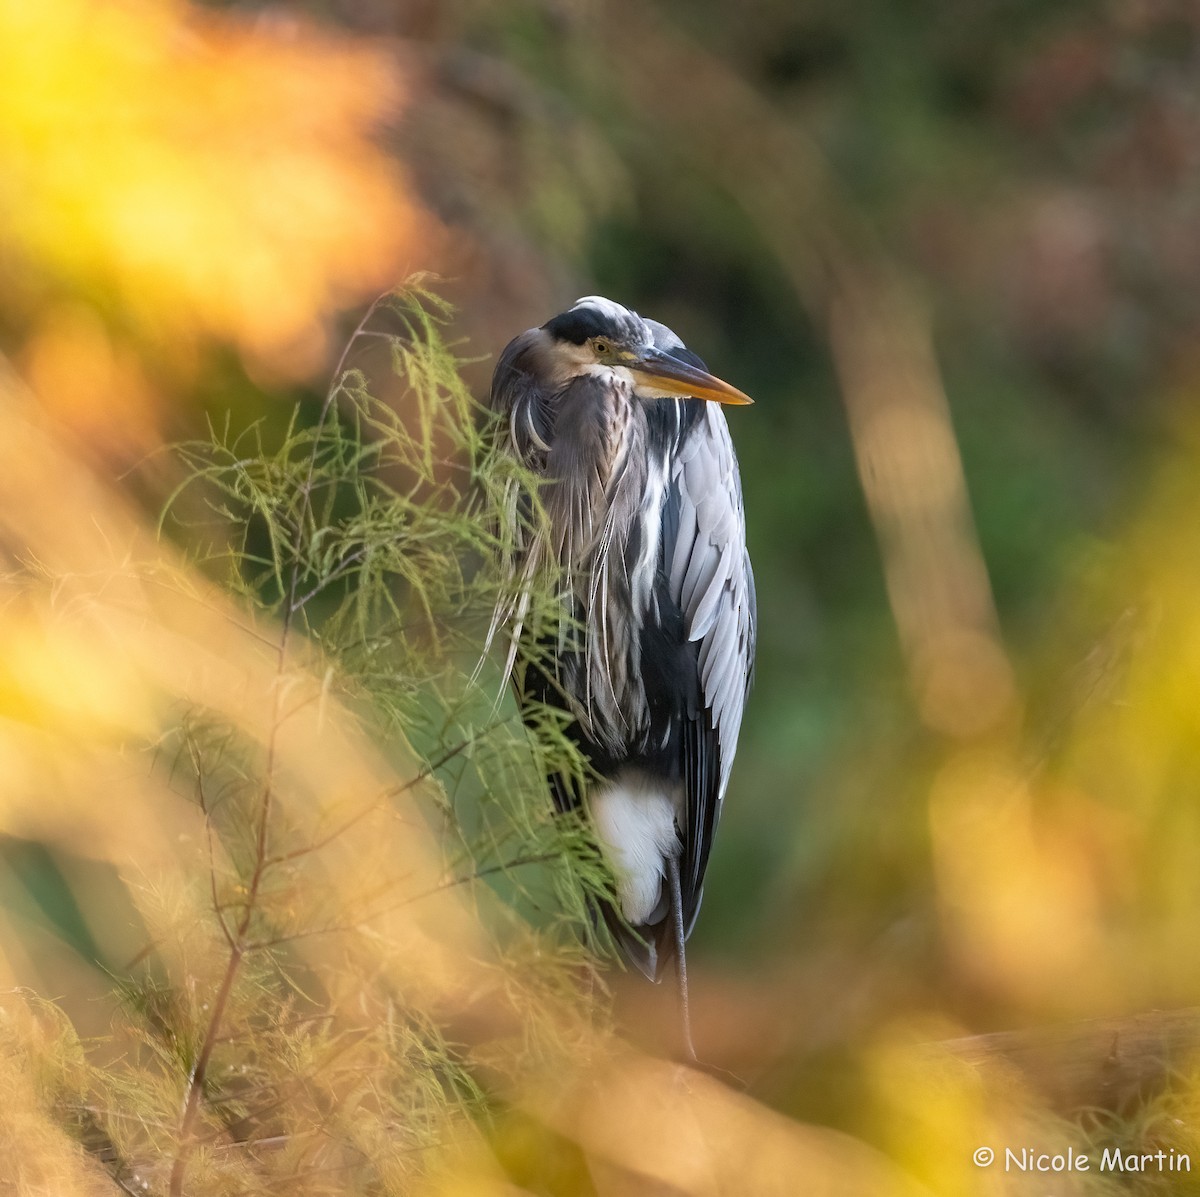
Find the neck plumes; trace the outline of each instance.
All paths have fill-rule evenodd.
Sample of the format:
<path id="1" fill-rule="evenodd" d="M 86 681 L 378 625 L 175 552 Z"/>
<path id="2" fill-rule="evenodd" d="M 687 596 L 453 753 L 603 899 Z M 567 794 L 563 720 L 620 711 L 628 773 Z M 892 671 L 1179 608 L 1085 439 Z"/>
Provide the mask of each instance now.
<path id="1" fill-rule="evenodd" d="M 572 381 L 559 396 L 555 431 L 545 472 L 551 483 L 545 497 L 552 530 L 553 548 L 559 562 L 572 572 L 589 567 L 598 552 L 607 552 L 611 546 L 612 512 L 624 501 L 629 502 L 639 490 L 642 480 L 633 477 L 640 456 L 630 450 L 643 430 L 641 416 L 628 385 L 611 374 L 607 378 L 589 374 Z"/>

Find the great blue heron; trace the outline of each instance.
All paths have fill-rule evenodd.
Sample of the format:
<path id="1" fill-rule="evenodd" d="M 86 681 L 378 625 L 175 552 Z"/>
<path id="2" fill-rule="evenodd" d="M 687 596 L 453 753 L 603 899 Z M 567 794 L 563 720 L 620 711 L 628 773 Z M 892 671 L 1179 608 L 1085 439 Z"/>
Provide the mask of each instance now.
<path id="1" fill-rule="evenodd" d="M 585 804 L 615 878 L 617 911 L 604 904 L 600 910 L 627 958 L 655 981 L 673 956 L 678 965 L 685 1043 L 691 1053 L 684 946 L 700 907 L 703 879 L 729 777 L 752 673 L 756 625 L 754 581 L 746 549 L 742 494 L 735 453 L 720 404 L 749 404 L 751 398 L 714 376 L 669 328 L 602 297 L 588 296 L 542 326 L 520 334 L 505 347 L 494 373 L 490 403 L 501 418 L 503 447 L 544 481 L 538 488 L 546 517 L 539 532 L 528 526 L 513 562 L 514 578 L 527 584 L 547 565 L 560 572 L 563 612 L 541 664 L 517 670 L 518 692 L 564 709 L 572 719 L 571 733 L 600 779 L 583 795 L 561 776 L 549 779 L 560 810 Z M 520 660 L 528 601 L 519 585 L 496 619 L 510 625 L 509 674 Z M 513 492 L 514 513 L 525 496 Z"/>

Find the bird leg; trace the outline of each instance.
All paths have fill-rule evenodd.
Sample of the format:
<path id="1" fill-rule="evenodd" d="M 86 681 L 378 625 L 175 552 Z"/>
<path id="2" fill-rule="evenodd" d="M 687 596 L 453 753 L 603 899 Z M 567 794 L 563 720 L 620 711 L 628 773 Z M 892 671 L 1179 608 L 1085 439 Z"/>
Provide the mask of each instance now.
<path id="1" fill-rule="evenodd" d="M 685 934 L 678 855 L 672 854 L 667 857 L 668 878 L 671 890 L 671 904 L 676 944 L 676 970 L 679 992 L 682 1037 L 686 1056 L 692 1062 L 697 1062 L 697 1056 L 692 1038 L 685 947 Z"/>

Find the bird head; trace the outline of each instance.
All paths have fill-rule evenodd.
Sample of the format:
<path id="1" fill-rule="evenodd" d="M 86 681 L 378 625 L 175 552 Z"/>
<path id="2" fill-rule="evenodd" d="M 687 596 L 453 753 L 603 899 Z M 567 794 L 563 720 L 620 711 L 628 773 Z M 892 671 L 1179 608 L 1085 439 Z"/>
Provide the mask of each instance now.
<path id="1" fill-rule="evenodd" d="M 736 405 L 752 404 L 751 397 L 708 372 L 700 358 L 686 348 L 680 338 L 664 325 L 648 320 L 612 301 L 597 295 L 579 299 L 573 307 L 550 320 L 539 330 L 545 337 L 544 351 L 552 360 L 555 373 L 564 383 L 585 375 L 624 377 L 635 396 L 644 400 L 683 396 Z"/>

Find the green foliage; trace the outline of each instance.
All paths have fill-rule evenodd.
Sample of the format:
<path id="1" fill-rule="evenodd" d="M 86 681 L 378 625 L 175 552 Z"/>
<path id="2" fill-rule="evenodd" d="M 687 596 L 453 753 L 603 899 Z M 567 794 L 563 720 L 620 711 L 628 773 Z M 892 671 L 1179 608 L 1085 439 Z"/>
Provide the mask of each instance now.
<path id="1" fill-rule="evenodd" d="M 515 485 L 533 493 L 537 481 L 493 445 L 491 413 L 474 402 L 441 335 L 449 307 L 419 281 L 373 304 L 348 346 L 318 419 L 306 425 L 297 409 L 278 444 L 267 444 L 261 427 L 213 430 L 211 442 L 183 446 L 192 486 L 201 485 L 217 525 L 210 540 L 226 547 L 208 556 L 232 589 L 287 630 L 298 621 L 341 698 L 353 703 L 382 739 L 402 740 L 422 761 L 420 772 L 442 783 L 430 789 L 454 876 L 478 873 L 521 903 L 526 916 L 540 908 L 547 928 L 558 925 L 564 943 L 591 927 L 585 897 L 609 887 L 579 819 L 552 817 L 542 778 L 552 772 L 579 777 L 585 766 L 557 710 L 536 706 L 525 714 L 534 734 L 527 735 L 492 670 L 483 688 L 473 683 L 488 618 L 510 595 L 503 562 L 511 556 L 522 518 L 541 519 L 539 508 L 524 516 L 510 499 Z M 344 367 L 360 339 L 384 339 L 403 401 L 393 407 L 377 398 L 364 370 Z M 554 577 L 544 577 L 531 586 L 529 625 L 558 617 Z"/>
<path id="2" fill-rule="evenodd" d="M 502 568 L 519 530 L 502 517 L 518 477 L 510 458 L 491 450 L 490 417 L 473 403 L 440 332 L 448 310 L 420 284 L 377 301 L 354 338 L 384 339 L 405 397 L 397 409 L 377 400 L 364 370 L 341 368 L 315 422 L 295 413 L 277 444 L 261 428 L 215 430 L 211 440 L 182 448 L 190 474 L 165 516 L 207 536 L 205 560 L 253 616 L 256 644 L 275 659 L 272 705 L 259 728 L 217 708 L 174 711 L 156 754 L 175 792 L 198 806 L 206 838 L 198 875 L 145 879 L 141 902 L 154 939 L 115 980 L 123 1002 L 110 1046 L 88 1054 L 62 1029 L 44 1032 L 47 1110 L 129 1191 L 205 1194 L 270 1189 L 309 1193 L 396 1192 L 421 1171 L 427 1151 L 455 1136 L 454 1125 L 488 1119 L 492 1100 L 483 1079 L 554 1050 L 556 1008 L 586 1009 L 601 987 L 578 985 L 593 930 L 587 901 L 611 885 L 581 817 L 555 817 L 544 786 L 547 772 L 578 774 L 583 766 L 558 714 L 534 710 L 529 734 L 490 672 L 482 686 L 471 676 L 490 616 L 506 598 Z M 395 955 L 378 920 L 443 891 L 471 892 L 506 1002 L 521 1013 L 517 1050 L 452 1040 L 438 1010 L 423 993 L 419 960 Z M 405 780 L 349 806 L 328 801 L 285 755 L 295 712 L 335 700 Z M 426 890 L 346 845 L 373 820 L 425 819 L 442 849 L 441 869 Z M 554 604 L 553 578 L 530 583 L 533 617 Z M 20 1015 L 35 1022 L 57 1014 L 34 1004 Z"/>

